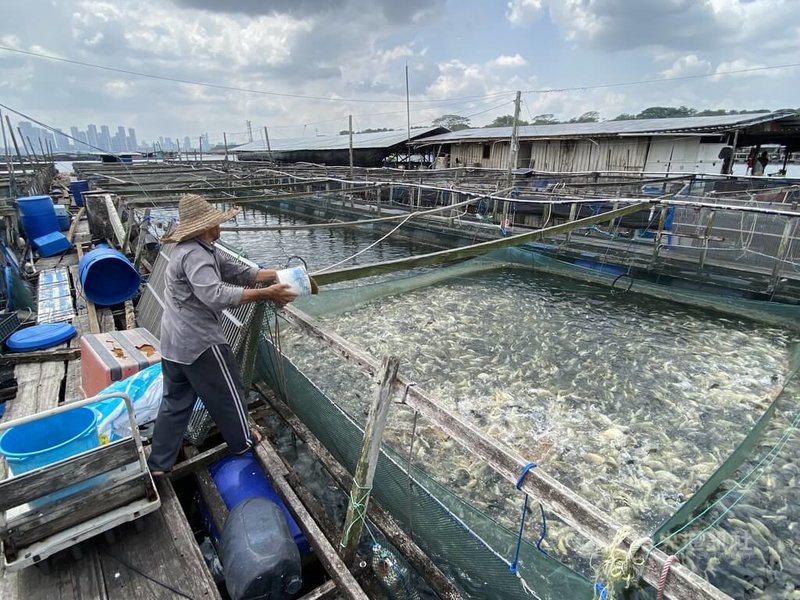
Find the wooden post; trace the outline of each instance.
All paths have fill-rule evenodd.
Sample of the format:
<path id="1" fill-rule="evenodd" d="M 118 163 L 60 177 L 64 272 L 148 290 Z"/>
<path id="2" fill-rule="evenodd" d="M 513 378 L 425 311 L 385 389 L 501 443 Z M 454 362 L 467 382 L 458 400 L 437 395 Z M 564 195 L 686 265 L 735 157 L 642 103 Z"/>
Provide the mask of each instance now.
<path id="1" fill-rule="evenodd" d="M 352 565 L 354 560 L 361 535 L 384 430 L 389 408 L 392 391 L 400 360 L 395 356 L 383 357 L 380 372 L 380 385 L 371 405 L 364 433 L 364 440 L 358 462 L 356 466 L 352 488 L 340 546 L 340 553 L 345 564 Z"/>
<path id="2" fill-rule="evenodd" d="M 226 134 L 227 133 L 223 132 L 223 138 L 225 153 L 225 164 L 226 170 L 229 168 L 228 163 L 228 150 Z"/>
<path id="3" fill-rule="evenodd" d="M 178 162 L 182 162 L 181 155 L 180 141 L 176 138 L 176 142 L 178 154 Z"/>
<path id="4" fill-rule="evenodd" d="M 778 281 L 781 263 L 783 261 L 788 250 L 788 242 L 792 231 L 796 223 L 796 218 L 788 218 L 784 228 L 782 236 L 776 255 L 771 277 L 770 289 L 773 294 L 778 286 Z"/>
<path id="5" fill-rule="evenodd" d="M 268 158 L 270 162 L 274 162 L 271 150 L 271 148 L 268 134 L 268 130 L 266 126 L 264 126 L 264 129 L 266 146 L 268 154 Z"/>
<path id="6" fill-rule="evenodd" d="M 577 215 L 578 203 L 572 203 L 570 210 L 569 221 L 571 222 L 575 220 Z M 572 230 L 569 230 L 566 235 L 566 242 L 569 243 L 571 238 L 571 234 Z"/>
<path id="7" fill-rule="evenodd" d="M 5 119 L 8 127 L 9 133 L 11 138 L 18 158 L 22 167 L 24 174 L 25 167 L 24 162 L 17 143 L 9 117 L 5 114 Z"/>
<path id="8" fill-rule="evenodd" d="M 703 247 L 700 258 L 699 265 L 700 270 L 704 267 L 707 255 L 709 240 L 713 227 L 713 223 L 715 216 L 715 212 L 712 208 L 708 214 L 702 242 L 703 243 Z"/>
<path id="9" fill-rule="evenodd" d="M 199 156 L 201 162 L 202 160 L 202 140 L 203 140 L 202 136 L 199 136 Z"/>
<path id="10" fill-rule="evenodd" d="M 668 210 L 668 205 L 662 205 L 661 210 L 659 221 L 658 228 L 654 242 L 654 246 L 653 257 L 654 259 L 658 257 L 660 246 L 666 219 L 666 215 Z"/>
<path id="11" fill-rule="evenodd" d="M 138 269 L 142 256 L 147 230 L 147 224 L 149 223 L 150 213 L 150 208 L 145 209 L 141 225 L 140 224 L 137 240 L 137 246 L 134 257 L 134 266 Z"/>
<path id="12" fill-rule="evenodd" d="M 353 173 L 353 136 L 352 119 L 352 115 L 349 115 L 349 179 L 352 180 L 354 176 Z"/>

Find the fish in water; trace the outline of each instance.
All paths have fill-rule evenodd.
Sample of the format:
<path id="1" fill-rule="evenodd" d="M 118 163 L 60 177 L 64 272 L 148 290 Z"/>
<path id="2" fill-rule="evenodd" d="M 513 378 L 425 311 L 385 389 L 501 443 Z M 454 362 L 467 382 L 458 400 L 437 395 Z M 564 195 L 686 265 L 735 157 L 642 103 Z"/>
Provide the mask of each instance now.
<path id="1" fill-rule="evenodd" d="M 371 568 L 383 590 L 391 600 L 419 600 L 419 596 L 411 581 L 407 568 L 399 563 L 394 555 L 379 544 L 374 544 L 372 548 Z"/>

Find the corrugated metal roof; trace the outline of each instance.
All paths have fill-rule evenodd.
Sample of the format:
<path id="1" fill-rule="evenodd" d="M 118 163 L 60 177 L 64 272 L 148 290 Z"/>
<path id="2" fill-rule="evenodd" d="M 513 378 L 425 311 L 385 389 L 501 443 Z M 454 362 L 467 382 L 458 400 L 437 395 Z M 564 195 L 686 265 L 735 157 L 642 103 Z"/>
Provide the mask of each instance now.
<path id="1" fill-rule="evenodd" d="M 296 138 L 270 139 L 271 151 L 344 150 L 349 149 L 349 135 L 336 135 L 334 136 L 325 136 Z M 408 132 L 403 130 L 385 132 L 363 133 L 353 135 L 353 149 L 384 149 L 395 145 L 404 143 L 408 138 Z M 233 152 L 266 152 L 266 145 L 262 139 L 233 148 Z M 448 130 L 439 126 L 419 129 L 411 129 L 411 140 L 433 133 L 440 133 Z"/>
<path id="2" fill-rule="evenodd" d="M 712 133 L 788 118 L 793 120 L 797 118 L 796 114 L 788 112 L 774 112 L 698 117 L 630 120 L 624 121 L 609 121 L 594 123 L 565 123 L 549 125 L 520 126 L 518 134 L 520 139 L 565 137 L 610 136 L 694 131 Z M 416 144 L 439 143 L 504 139 L 511 139 L 512 127 L 466 129 L 430 137 Z"/>

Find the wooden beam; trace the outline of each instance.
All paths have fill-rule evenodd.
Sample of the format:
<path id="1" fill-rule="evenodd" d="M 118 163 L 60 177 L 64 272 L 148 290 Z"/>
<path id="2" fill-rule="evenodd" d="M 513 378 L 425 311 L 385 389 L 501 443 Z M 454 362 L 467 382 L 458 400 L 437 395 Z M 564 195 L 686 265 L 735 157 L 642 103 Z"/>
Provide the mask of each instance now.
<path id="1" fill-rule="evenodd" d="M 379 385 L 371 404 L 367 419 L 360 456 L 356 465 L 340 548 L 340 553 L 346 565 L 352 565 L 355 559 L 363 528 L 371 490 L 386 421 L 391 403 L 392 389 L 399 365 L 399 358 L 392 356 L 383 358 L 379 373 Z"/>
<path id="2" fill-rule="evenodd" d="M 350 600 L 368 600 L 367 596 L 313 519 L 292 488 L 286 478 L 288 471 L 275 451 L 265 440 L 255 447 L 256 458 L 268 474 L 276 490 L 288 507 L 297 518 L 298 524 L 303 531 L 321 563 L 336 583 L 340 595 Z"/>
<path id="3" fill-rule="evenodd" d="M 217 488 L 207 468 L 200 468 L 193 473 L 201 496 L 207 507 L 214 525 L 219 532 L 222 532 L 229 513 L 228 509 Z M 184 453 L 189 459 L 193 459 L 201 454 L 195 446 L 184 446 Z"/>
<path id="4" fill-rule="evenodd" d="M 73 284 L 78 298 L 82 298 L 85 302 L 88 315 L 90 333 L 96 334 L 101 333 L 100 323 L 94 303 L 86 297 L 83 291 L 82 285 L 78 276 L 78 269 L 76 268 L 73 273 Z M 84 250 L 82 242 L 75 245 L 79 258 L 79 262 L 83 258 Z"/>
<path id="5" fill-rule="evenodd" d="M 14 353 L 9 353 L 0 355 L 0 364 L 10 364 L 37 363 L 55 361 L 70 361 L 80 358 L 81 354 L 80 348 L 59 348 L 61 349 Z"/>
<path id="6" fill-rule="evenodd" d="M 298 599 L 299 600 L 324 600 L 333 596 L 336 591 L 336 586 L 333 580 L 330 580 Z"/>
<path id="7" fill-rule="evenodd" d="M 174 481 L 182 478 L 208 466 L 223 457 L 228 453 L 228 448 L 226 442 L 193 456 L 182 462 L 175 465 L 170 473 L 170 479 Z"/>
<path id="8" fill-rule="evenodd" d="M 72 243 L 80 220 L 83 216 L 85 212 L 85 207 L 80 207 L 80 208 L 74 217 L 67 234 L 67 238 L 71 244 Z"/>
<path id="9" fill-rule="evenodd" d="M 510 247 L 561 234 L 592 225 L 609 221 L 641 210 L 649 205 L 650 201 L 625 206 L 618 209 L 534 231 L 480 243 L 465 247 L 446 250 L 406 258 L 374 263 L 334 271 L 310 273 L 319 285 L 323 285 L 418 267 L 446 263 L 482 255 L 494 250 Z"/>
<path id="10" fill-rule="evenodd" d="M 406 404 L 439 426 L 442 430 L 491 467 L 508 481 L 515 484 L 522 469 L 528 462 L 511 450 L 484 435 L 443 408 L 417 386 L 411 386 L 411 381 L 399 375 L 394 380 L 399 392 L 404 394 Z M 539 468 L 529 472 L 520 489 L 538 500 L 579 533 L 601 547 L 607 547 L 621 530 L 620 525 L 596 507 Z M 324 342 L 350 362 L 359 366 L 374 377 L 379 373 L 380 365 L 376 359 L 337 334 L 325 328 L 315 319 L 288 305 L 284 309 L 284 315 L 288 320 Z M 677 564 L 672 566 L 664 591 L 666 597 L 678 600 L 730 600 L 728 596 L 699 576 Z M 644 547 L 634 555 L 635 560 L 644 560 L 642 579 L 656 588 L 667 556 L 664 552 Z M 632 545 L 634 541 L 644 536 L 631 533 L 622 542 L 623 548 Z"/>
<path id="11" fill-rule="evenodd" d="M 386 537 L 403 555 L 417 574 L 421 576 L 441 600 L 459 600 L 463 597 L 451 580 L 438 568 L 416 543 L 400 527 L 388 512 L 375 502 L 370 502 L 367 512 L 371 520 Z M 255 386 L 259 393 L 268 400 L 270 406 L 294 431 L 312 453 L 324 466 L 331 476 L 344 491 L 352 486 L 353 479 L 349 472 L 344 468 L 284 402 L 279 399 L 266 385 L 260 383 Z"/>

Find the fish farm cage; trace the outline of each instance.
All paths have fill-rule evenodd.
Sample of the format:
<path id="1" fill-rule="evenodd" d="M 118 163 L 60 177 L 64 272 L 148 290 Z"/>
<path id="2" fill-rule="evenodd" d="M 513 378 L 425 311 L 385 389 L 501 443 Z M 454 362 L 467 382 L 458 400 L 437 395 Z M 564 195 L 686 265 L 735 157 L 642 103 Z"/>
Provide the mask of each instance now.
<path id="1" fill-rule="evenodd" d="M 674 510 L 645 531 L 640 522 L 613 519 L 545 472 L 534 447 L 525 457 L 504 442 L 483 434 L 453 407 L 452 401 L 399 377 L 371 494 L 465 597 L 472 598 L 656 598 L 659 575 L 664 575 L 668 597 L 790 598 L 799 575 L 800 549 L 791 539 L 775 539 L 772 522 L 794 523 L 799 515 L 794 501 L 761 510 L 756 508 L 781 485 L 800 480 L 794 445 L 800 414 L 796 411 L 798 354 L 793 348 L 783 373 L 735 446 L 711 460 L 713 464 Z M 453 265 L 413 270 L 387 269 L 357 285 L 339 285 L 278 312 L 268 305 L 240 307 L 224 313 L 224 330 L 243 366 L 244 382 L 264 381 L 349 473 L 353 473 L 361 448 L 367 407 L 380 360 L 325 327 L 318 319 L 369 303 L 482 273 L 514 271 L 568 277 L 618 293 L 643 294 L 797 331 L 798 306 L 774 300 L 781 290 L 790 289 L 798 255 L 795 213 L 784 205 L 766 212 L 744 203 L 740 212 L 703 196 L 701 201 L 647 206 L 644 221 L 657 223 L 649 243 L 622 238 L 624 232 L 614 223 L 599 232 L 589 226 L 534 246 L 509 247 Z M 723 295 L 634 275 L 636 268 L 674 255 L 698 268 L 711 269 L 717 257 L 763 271 L 760 294 Z M 162 247 L 139 305 L 139 323 L 157 334 L 163 309 L 164 278 L 170 247 Z M 384 590 L 389 598 L 422 598 L 425 588 L 395 549 L 396 581 Z M 211 425 L 200 404 L 189 433 L 200 441 Z M 599 245 L 590 257 L 573 254 L 578 239 Z M 664 464 L 657 473 L 666 486 L 683 484 Z M 673 571 L 653 572 L 653 557 L 668 555 Z M 219 243 L 219 250 L 244 263 L 255 265 L 241 253 Z M 704 595 L 676 596 L 676 590 L 706 585 Z M 283 455 L 296 458 L 302 441 L 292 437 Z M 376 527 L 369 523 L 362 542 L 368 546 Z M 328 385 L 325 376 L 336 373 L 337 385 Z M 545 223 L 555 217 L 543 206 Z M 703 553 L 689 553 L 703 543 Z M 603 435 L 618 435 L 612 426 Z M 571 208 L 573 220 L 582 214 Z M 424 357 L 425 347 L 414 349 Z"/>

